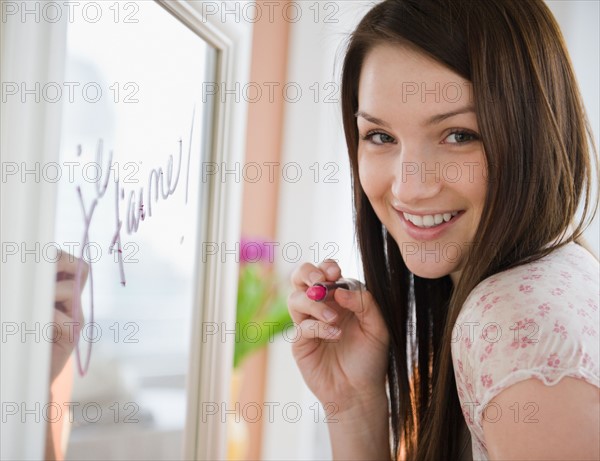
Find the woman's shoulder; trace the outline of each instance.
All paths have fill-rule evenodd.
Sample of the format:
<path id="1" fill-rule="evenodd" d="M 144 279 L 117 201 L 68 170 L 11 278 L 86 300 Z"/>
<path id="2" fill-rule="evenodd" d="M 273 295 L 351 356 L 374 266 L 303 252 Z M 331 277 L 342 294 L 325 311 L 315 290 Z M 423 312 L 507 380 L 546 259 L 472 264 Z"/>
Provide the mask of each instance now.
<path id="1" fill-rule="evenodd" d="M 472 291 L 466 299 L 462 309 L 467 315 L 470 310 L 475 310 L 483 314 L 492 310 L 496 304 L 502 304 L 504 312 L 509 304 L 516 308 L 536 304 L 541 314 L 544 310 L 543 303 L 557 304 L 568 307 L 572 306 L 582 307 L 587 306 L 591 312 L 598 312 L 599 274 L 599 263 L 591 253 L 576 243 L 570 242 L 536 261 L 523 264 L 493 275 L 480 282 Z"/>
<path id="2" fill-rule="evenodd" d="M 598 261 L 585 249 L 574 243 L 569 243 L 537 261 L 512 268 L 487 278 L 474 289 L 466 301 L 456 322 L 452 350 L 459 385 L 464 397 L 483 406 L 502 389 L 533 376 L 550 386 L 565 376 L 578 377 L 600 387 L 600 343 L 598 298 L 599 294 Z"/>

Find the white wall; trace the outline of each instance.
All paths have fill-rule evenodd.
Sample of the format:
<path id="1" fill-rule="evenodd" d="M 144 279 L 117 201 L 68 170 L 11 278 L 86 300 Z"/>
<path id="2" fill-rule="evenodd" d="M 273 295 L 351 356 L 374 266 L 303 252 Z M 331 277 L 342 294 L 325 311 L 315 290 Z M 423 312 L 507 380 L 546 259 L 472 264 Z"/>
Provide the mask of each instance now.
<path id="1" fill-rule="evenodd" d="M 303 97 L 296 103 L 287 104 L 282 159 L 282 164 L 298 162 L 302 169 L 302 178 L 296 183 L 281 181 L 278 227 L 278 241 L 282 247 L 287 244 L 298 245 L 302 251 L 302 262 L 310 262 L 316 265 L 328 256 L 337 259 L 345 276 L 356 277 L 361 275 L 360 263 L 354 242 L 349 161 L 348 163 L 341 118 L 339 90 L 333 95 L 334 103 L 324 102 L 338 88 L 344 45 L 343 41 L 373 3 L 360 1 L 336 2 L 321 2 L 319 21 L 315 21 L 314 10 L 308 10 L 309 1 L 304 4 L 302 20 L 292 25 L 290 40 L 290 61 L 287 82 L 298 82 L 303 91 Z M 329 459 L 330 452 L 327 428 L 322 415 L 315 415 L 319 423 L 315 424 L 314 404 L 318 401 L 306 387 L 291 354 L 291 342 L 280 340 L 269 349 L 269 374 L 266 400 L 280 403 L 279 409 L 289 402 L 298 402 L 302 407 L 302 417 L 297 423 L 285 422 L 280 411 L 275 412 L 276 423 L 265 426 L 263 459 L 288 460 Z M 289 274 L 297 265 L 290 262 L 294 255 L 291 249 L 287 258 L 282 257 L 280 251 L 276 264 L 283 278 L 289 279 Z M 340 169 L 330 179 L 338 183 L 326 183 L 324 175 L 335 172 L 332 167 L 324 168 L 327 162 L 332 162 Z M 314 170 L 309 169 L 315 162 L 319 162 L 319 179 L 315 182 Z M 320 89 L 316 104 L 315 92 L 308 88 L 316 82 Z M 338 5 L 339 11 L 324 8 L 329 3 Z M 338 19 L 338 23 L 326 23 L 327 14 L 332 21 Z M 336 248 L 332 243 L 340 249 L 334 256 L 329 253 Z M 294 417 L 290 409 L 289 416 Z"/>
<path id="2" fill-rule="evenodd" d="M 585 0 L 545 0 L 558 21 L 566 41 L 583 97 L 588 116 L 594 135 L 596 146 L 600 147 L 599 141 L 600 131 L 600 55 L 598 47 L 600 40 L 600 2 Z M 598 215 L 585 233 L 586 239 L 598 254 L 600 246 L 600 232 Z M 596 182 L 592 194 L 594 198 L 598 191 L 598 185 Z"/>

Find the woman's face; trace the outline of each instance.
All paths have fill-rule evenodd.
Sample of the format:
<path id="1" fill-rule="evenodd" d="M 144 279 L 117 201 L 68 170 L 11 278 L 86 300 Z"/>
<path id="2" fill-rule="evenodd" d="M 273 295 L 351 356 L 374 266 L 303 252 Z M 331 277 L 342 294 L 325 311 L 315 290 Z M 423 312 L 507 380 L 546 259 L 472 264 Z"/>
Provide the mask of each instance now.
<path id="1" fill-rule="evenodd" d="M 411 272 L 423 278 L 438 278 L 449 274 L 456 285 L 470 248 L 482 214 L 487 184 L 487 168 L 473 104 L 470 82 L 423 54 L 399 45 L 379 45 L 368 54 L 363 65 L 359 87 L 359 107 L 357 118 L 359 135 L 358 158 L 360 182 L 376 214 L 398 245 L 405 263 Z"/>

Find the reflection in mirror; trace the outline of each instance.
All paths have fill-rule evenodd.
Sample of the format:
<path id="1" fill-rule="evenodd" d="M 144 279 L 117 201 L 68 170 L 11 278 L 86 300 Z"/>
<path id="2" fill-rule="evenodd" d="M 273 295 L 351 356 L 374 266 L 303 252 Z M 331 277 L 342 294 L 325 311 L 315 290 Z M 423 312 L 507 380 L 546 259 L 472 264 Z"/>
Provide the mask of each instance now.
<path id="1" fill-rule="evenodd" d="M 68 26 L 65 82 L 69 82 L 73 94 L 64 105 L 60 154 L 60 170 L 55 241 L 72 266 L 89 269 L 81 297 L 81 312 L 73 309 L 72 320 L 82 331 L 74 354 L 52 383 L 51 398 L 59 415 L 50 426 L 56 457 L 70 459 L 182 459 L 187 396 L 186 386 L 193 310 L 200 308 L 195 301 L 197 250 L 204 231 L 204 183 L 201 177 L 201 164 L 207 160 L 211 119 L 211 112 L 201 98 L 202 82 L 214 80 L 216 50 L 155 2 L 137 2 L 127 21 L 72 22 Z M 88 264 L 77 266 L 78 259 Z"/>

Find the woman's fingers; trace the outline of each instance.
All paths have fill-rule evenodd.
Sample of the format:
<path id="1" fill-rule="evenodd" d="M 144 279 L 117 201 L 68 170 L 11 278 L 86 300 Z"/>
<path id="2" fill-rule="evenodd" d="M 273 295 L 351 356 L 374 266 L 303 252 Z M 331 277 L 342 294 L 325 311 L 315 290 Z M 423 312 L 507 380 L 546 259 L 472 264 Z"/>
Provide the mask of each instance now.
<path id="1" fill-rule="evenodd" d="M 73 292 L 75 288 L 75 284 L 74 280 L 63 280 L 57 283 L 56 282 L 55 298 L 55 302 L 67 302 L 72 300 L 73 296 Z"/>
<path id="2" fill-rule="evenodd" d="M 57 310 L 54 314 L 53 322 L 57 325 L 54 326 L 59 329 L 55 334 L 56 341 L 60 340 L 64 343 L 70 343 L 74 344 L 82 329 L 82 322 L 73 322 L 73 319 L 67 314 Z"/>
<path id="3" fill-rule="evenodd" d="M 307 298 L 306 294 L 306 290 L 315 283 L 328 280 L 330 276 L 336 276 L 339 272 L 339 267 L 336 268 L 337 264 L 325 261 L 318 267 L 308 263 L 304 263 L 293 272 L 291 278 L 291 282 L 296 289 L 288 296 L 288 310 L 293 321 L 297 324 L 299 324 L 306 319 L 311 318 L 319 319 L 325 322 L 333 322 L 338 318 L 337 311 L 324 303 L 316 303 Z"/>
<path id="4" fill-rule="evenodd" d="M 337 263 L 332 260 L 324 260 L 318 267 L 308 263 L 303 264 L 292 273 L 291 280 L 292 284 L 297 288 L 305 288 L 313 285 L 314 283 L 328 281 L 333 281 L 338 280 L 341 276 L 341 271 Z"/>
<path id="5" fill-rule="evenodd" d="M 341 306 L 357 314 L 364 314 L 376 307 L 376 303 L 369 291 L 363 289 L 359 290 L 349 290 L 342 288 L 337 288 L 334 293 L 334 300 Z"/>
<path id="6" fill-rule="evenodd" d="M 332 307 L 324 303 L 314 302 L 307 297 L 305 290 L 296 290 L 289 295 L 288 300 L 289 311 L 293 321 L 299 324 L 307 318 L 312 317 L 320 320 L 326 323 L 331 323 L 336 321 L 339 316 L 337 311 Z"/>
<path id="7" fill-rule="evenodd" d="M 338 321 L 340 325 L 346 317 L 343 311 L 347 310 L 354 314 L 358 321 L 371 332 L 385 331 L 385 325 L 377 304 L 371 293 L 363 288 L 359 291 L 348 290 L 339 288 L 335 290 L 333 303 L 314 302 L 305 295 L 308 287 L 319 281 L 331 281 L 338 280 L 341 276 L 341 271 L 337 262 L 330 260 L 325 260 L 317 267 L 308 263 L 303 264 L 292 274 L 292 282 L 296 288 L 288 297 L 288 309 L 294 323 L 300 327 L 304 337 L 325 339 L 335 338 L 332 333 L 339 330 Z M 324 329 L 327 324 L 331 329 Z"/>
<path id="8" fill-rule="evenodd" d="M 310 286 L 318 281 L 324 281 L 325 279 L 324 275 L 317 267 L 309 263 L 305 263 L 293 271 L 291 278 L 291 281 L 294 287 L 301 289 Z"/>
<path id="9" fill-rule="evenodd" d="M 78 318 L 73 311 L 73 306 L 77 306 L 77 312 L 79 320 L 83 322 L 83 312 L 81 304 L 81 293 L 87 280 L 89 269 L 88 263 L 66 252 L 62 252 L 57 263 L 57 268 L 55 296 L 55 308 L 63 314 L 73 318 Z M 78 284 L 77 281 L 78 272 L 80 278 Z"/>
<path id="10" fill-rule="evenodd" d="M 66 252 L 62 251 L 59 259 L 57 262 L 57 282 L 68 280 L 74 280 L 77 275 L 78 271 L 80 271 L 80 286 L 81 290 L 86 283 L 89 271 L 89 264 L 82 260 Z"/>
<path id="11" fill-rule="evenodd" d="M 63 280 L 56 284 L 55 295 L 55 308 L 74 318 L 73 306 L 76 304 L 78 307 L 79 317 L 81 321 L 83 318 L 81 302 L 81 292 L 76 292 L 75 280 Z"/>
<path id="12" fill-rule="evenodd" d="M 328 281 L 335 281 L 341 278 L 341 270 L 339 266 L 336 261 L 330 259 L 326 259 L 317 267 L 325 274 Z"/>
<path id="13" fill-rule="evenodd" d="M 379 329 L 384 327 L 384 322 L 379 309 L 378 305 L 370 292 L 366 290 L 355 291 L 339 288 L 335 290 L 334 297 L 335 302 L 341 307 L 354 313 L 360 323 L 367 327 L 376 327 Z"/>
<path id="14" fill-rule="evenodd" d="M 288 298 L 288 308 L 293 321 L 298 324 L 309 318 L 313 318 L 329 324 L 334 323 L 339 319 L 341 313 L 339 307 L 332 305 L 334 303 L 321 303 L 310 300 L 306 295 L 306 290 L 315 283 L 326 281 L 334 281 L 341 278 L 341 269 L 335 260 L 325 260 L 317 267 L 309 263 L 304 263 L 293 272 L 291 279 L 296 289 Z M 359 292 L 337 289 L 336 292 L 345 292 L 338 295 L 344 302 L 340 304 L 334 294 L 334 300 L 341 306 L 357 314 L 363 315 L 373 309 L 374 301 L 369 292 Z"/>
<path id="15" fill-rule="evenodd" d="M 315 341 L 319 342 L 318 339 L 336 341 L 340 338 L 341 331 L 337 326 L 328 324 L 314 319 L 306 319 L 296 326 L 299 330 L 295 339 L 297 346 L 302 346 L 302 344 L 308 341 Z"/>

